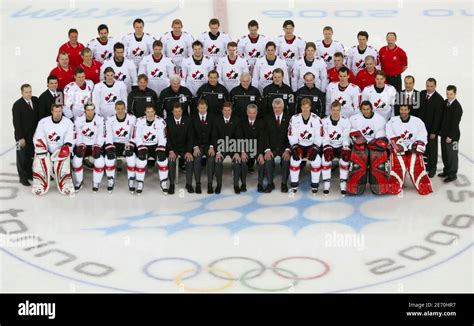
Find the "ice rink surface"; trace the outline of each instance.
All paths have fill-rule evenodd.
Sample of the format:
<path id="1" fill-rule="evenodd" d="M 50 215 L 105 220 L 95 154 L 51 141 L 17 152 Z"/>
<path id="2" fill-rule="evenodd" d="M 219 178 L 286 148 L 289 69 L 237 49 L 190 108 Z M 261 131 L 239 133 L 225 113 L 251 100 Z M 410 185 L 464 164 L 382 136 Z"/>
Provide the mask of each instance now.
<path id="1" fill-rule="evenodd" d="M 285 292 L 473 292 L 473 236 L 474 154 L 472 137 L 473 79 L 473 1 L 230 1 L 85 1 L 43 1 L 5 0 L 0 2 L 2 38 L 1 65 L 1 101 L 3 112 L 0 125 L 0 292 L 247 292 L 274 291 Z M 384 44 L 387 31 L 397 31 L 399 44 L 408 54 L 409 67 L 406 73 L 416 76 L 416 89 L 422 90 L 428 76 L 438 79 L 438 90 L 444 97 L 446 84 L 458 85 L 458 98 L 464 109 L 461 126 L 459 179 L 446 185 L 437 177 L 433 179 L 435 193 L 425 197 L 419 196 L 409 182 L 402 196 L 375 197 L 367 190 L 364 196 L 341 198 L 335 185 L 329 197 L 311 196 L 309 189 L 309 171 L 305 171 L 300 191 L 293 197 L 275 191 L 270 195 L 256 193 L 256 175 L 250 177 L 247 194 L 234 195 L 228 181 L 222 195 L 190 195 L 184 192 L 184 176 L 180 174 L 177 194 L 166 197 L 160 192 L 156 171 L 147 175 L 144 194 L 140 197 L 128 194 L 124 172 L 118 176 L 118 188 L 110 195 L 103 188 L 97 195 L 91 192 L 91 171 L 86 171 L 86 188 L 73 198 L 63 197 L 53 188 L 42 198 L 35 197 L 17 182 L 11 110 L 12 103 L 20 97 L 19 86 L 30 82 L 37 97 L 46 87 L 46 77 L 55 64 L 56 50 L 66 40 L 68 28 L 74 27 L 79 30 L 79 41 L 84 44 L 96 36 L 98 24 L 107 23 L 112 36 L 122 36 L 132 31 L 132 21 L 139 16 L 145 20 L 145 31 L 157 37 L 170 30 L 171 19 L 182 18 L 185 30 L 196 37 L 207 28 L 208 19 L 215 16 L 222 20 L 222 28 L 234 40 L 246 33 L 247 22 L 252 19 L 259 20 L 261 33 L 273 38 L 282 33 L 281 26 L 284 19 L 293 19 L 296 25 L 295 34 L 313 42 L 321 38 L 323 26 L 330 25 L 335 29 L 334 39 L 342 41 L 346 48 L 355 44 L 357 31 L 366 30 L 370 34 L 369 43 L 379 49 Z M 224 172 L 230 182 L 230 166 Z"/>

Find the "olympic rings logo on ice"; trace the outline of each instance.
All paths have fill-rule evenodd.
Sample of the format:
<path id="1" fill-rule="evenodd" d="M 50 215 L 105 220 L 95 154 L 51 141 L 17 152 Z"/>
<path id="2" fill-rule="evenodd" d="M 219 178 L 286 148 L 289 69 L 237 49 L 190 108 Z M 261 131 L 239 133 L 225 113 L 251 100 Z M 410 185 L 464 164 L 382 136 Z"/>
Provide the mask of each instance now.
<path id="1" fill-rule="evenodd" d="M 276 260 L 269 266 L 258 260 L 253 258 L 241 256 L 231 256 L 216 259 L 204 267 L 198 262 L 189 258 L 177 257 L 165 257 L 156 259 L 149 262 L 143 267 L 143 272 L 149 277 L 159 281 L 168 282 L 174 282 L 180 289 L 190 292 L 217 292 L 226 290 L 230 288 L 237 282 L 252 290 L 267 292 L 290 291 L 301 281 L 314 280 L 325 276 L 330 270 L 329 264 L 322 260 L 314 257 L 304 256 L 294 256 L 286 257 Z M 300 276 L 296 272 L 286 268 L 280 267 L 283 263 L 296 260 L 317 263 L 317 272 L 307 276 Z M 183 262 L 188 263 L 192 266 L 181 271 L 171 277 L 166 277 L 153 271 L 153 267 L 164 262 Z M 256 285 L 254 280 L 264 275 L 267 271 L 271 271 L 276 276 L 283 279 L 288 280 L 289 284 L 282 287 L 266 288 Z M 224 282 L 221 286 L 203 288 L 191 287 L 187 281 L 194 278 L 204 272 Z M 255 267 L 248 270 L 238 275 L 219 266 L 224 262 L 241 260 L 255 264 Z"/>

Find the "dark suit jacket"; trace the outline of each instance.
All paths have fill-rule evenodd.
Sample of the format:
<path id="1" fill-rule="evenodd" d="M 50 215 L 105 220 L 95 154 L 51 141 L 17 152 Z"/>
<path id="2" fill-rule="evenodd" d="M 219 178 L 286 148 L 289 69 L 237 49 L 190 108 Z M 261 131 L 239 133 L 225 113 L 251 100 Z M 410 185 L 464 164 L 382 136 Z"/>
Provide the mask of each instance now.
<path id="1" fill-rule="evenodd" d="M 51 114 L 51 105 L 55 103 L 56 100 L 49 90 L 50 89 L 47 89 L 41 94 L 39 98 L 38 113 L 38 121 L 45 117 L 50 116 Z M 62 97 L 62 92 L 58 91 L 57 90 L 58 95 Z"/>
<path id="2" fill-rule="evenodd" d="M 448 100 L 445 100 L 443 108 L 443 114 L 441 124 L 440 133 L 439 131 L 440 136 L 444 138 L 448 137 L 457 142 L 460 138 L 460 131 L 459 126 L 461 119 L 463 111 L 461 106 L 459 102 L 455 99 L 452 104 L 448 108 Z"/>
<path id="3" fill-rule="evenodd" d="M 252 127 L 249 123 L 248 118 L 244 119 L 246 120 L 241 120 L 242 139 L 251 140 L 257 140 L 257 151 L 256 155 L 262 154 L 265 148 L 263 148 L 264 144 L 259 140 L 264 136 L 265 130 L 265 123 L 263 119 L 256 119 Z"/>
<path id="4" fill-rule="evenodd" d="M 425 124 L 427 130 L 429 134 L 439 134 L 444 105 L 445 105 L 443 97 L 437 92 L 434 92 L 431 96 L 429 100 L 426 100 L 426 90 L 420 91 L 420 112 L 419 116 Z"/>
<path id="5" fill-rule="evenodd" d="M 33 96 L 31 100 L 32 101 L 33 109 L 31 108 L 23 98 L 18 99 L 13 105 L 12 110 L 15 140 L 25 139 L 27 143 L 32 143 L 34 134 L 37 126 L 38 120 L 38 98 Z"/>
<path id="6" fill-rule="evenodd" d="M 276 155 L 281 155 L 286 148 L 290 148 L 288 137 L 289 117 L 286 113 L 283 113 L 282 121 L 281 121 L 279 129 L 273 112 L 265 117 L 265 122 L 264 126 L 265 130 L 264 134 L 262 138 L 262 143 L 264 150 L 269 149 Z"/>
<path id="7" fill-rule="evenodd" d="M 188 152 L 192 153 L 193 144 L 192 135 L 192 127 L 191 122 L 188 116 L 182 115 L 179 128 L 177 125 L 174 116 L 170 115 L 166 120 L 167 124 L 167 151 L 173 151 L 176 153 L 184 153 Z"/>
<path id="8" fill-rule="evenodd" d="M 232 115 L 228 124 L 225 123 L 224 115 L 216 117 L 216 118 L 212 136 L 213 140 L 212 143 L 217 153 L 218 152 L 224 152 L 232 155 L 235 153 L 225 149 L 220 149 L 219 142 L 227 140 L 226 139 L 227 136 L 229 140 L 237 140 L 242 138 L 242 132 L 239 117 Z"/>
<path id="9" fill-rule="evenodd" d="M 201 122 L 199 114 L 193 114 L 190 118 L 192 126 L 192 133 L 193 147 L 197 146 L 201 147 L 203 145 L 205 152 L 212 143 L 213 139 L 212 138 L 212 133 L 214 128 L 215 120 L 215 115 L 207 113 L 205 123 Z"/>

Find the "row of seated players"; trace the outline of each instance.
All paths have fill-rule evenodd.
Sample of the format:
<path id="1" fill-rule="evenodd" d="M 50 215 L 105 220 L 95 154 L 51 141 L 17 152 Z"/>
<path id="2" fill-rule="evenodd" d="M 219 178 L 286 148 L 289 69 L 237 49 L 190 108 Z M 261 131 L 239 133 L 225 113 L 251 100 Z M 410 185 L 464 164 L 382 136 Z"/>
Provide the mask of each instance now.
<path id="1" fill-rule="evenodd" d="M 153 105 L 146 106 L 145 117 L 137 119 L 132 115 L 126 113 L 125 102 L 116 102 L 115 115 L 105 120 L 96 114 L 94 104 L 85 104 L 85 114 L 73 121 L 62 116 L 62 105 L 52 104 L 52 117 L 43 118 L 39 123 L 34 137 L 35 149 L 33 193 L 41 195 L 49 190 L 49 167 L 53 161 L 58 188 L 63 193 L 72 193 L 83 188 L 83 159 L 88 156 L 94 157 L 93 192 L 98 191 L 105 169 L 108 191 L 112 193 L 115 183 L 117 157 L 125 157 L 127 164 L 128 185 L 130 192 L 139 194 L 143 191 L 146 168 L 157 164 L 161 187 L 164 193 L 173 194 L 175 189 L 176 163 L 178 157 L 184 158 L 186 173 L 186 188 L 189 193 L 201 193 L 201 179 L 202 159 L 206 161 L 208 193 L 220 193 L 222 188 L 223 162 L 228 155 L 231 159 L 235 194 L 246 191 L 246 179 L 249 167 L 257 164 L 259 192 L 271 192 L 274 188 L 275 157 L 280 157 L 281 173 L 281 192 L 288 192 L 287 181 L 290 177 L 291 191 L 297 192 L 302 159 L 308 159 L 311 167 L 311 186 L 313 194 L 318 191 L 321 174 L 324 186 L 324 193 L 329 194 L 332 160 L 339 159 L 341 194 L 363 194 L 368 177 L 372 192 L 379 194 L 391 193 L 396 194 L 402 190 L 407 170 L 420 195 L 432 192 L 431 182 L 426 174 L 422 156 L 427 139 L 427 130 L 419 118 L 410 116 L 410 105 L 400 105 L 400 116 L 396 116 L 387 121 L 373 110 L 371 103 L 367 101 L 362 102 L 360 113 L 348 119 L 341 116 L 341 103 L 335 100 L 331 105 L 330 115 L 323 119 L 311 112 L 311 101 L 305 98 L 301 103 L 301 113 L 290 117 L 284 110 L 284 100 L 277 98 L 272 102 L 273 114 L 257 120 L 258 108 L 252 104 L 247 107 L 247 120 L 241 120 L 232 114 L 232 103 L 225 101 L 220 118 L 209 114 L 206 100 L 200 100 L 197 105 L 198 113 L 190 117 L 184 116 L 180 104 L 176 103 L 172 111 L 172 115 L 165 120 L 157 116 Z M 72 152 L 72 177 L 69 161 Z M 193 173 L 197 186 L 192 186 Z M 213 189 L 214 176 L 218 185 Z"/>

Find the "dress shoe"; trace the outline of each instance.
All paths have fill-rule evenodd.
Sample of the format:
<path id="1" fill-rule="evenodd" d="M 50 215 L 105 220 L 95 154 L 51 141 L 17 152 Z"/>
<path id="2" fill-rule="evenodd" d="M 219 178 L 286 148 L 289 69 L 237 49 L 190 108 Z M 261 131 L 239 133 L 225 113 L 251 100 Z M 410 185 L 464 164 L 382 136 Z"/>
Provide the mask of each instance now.
<path id="1" fill-rule="evenodd" d="M 194 193 L 194 189 L 193 189 L 192 185 L 188 184 L 186 184 L 186 189 L 188 193 Z"/>
<path id="2" fill-rule="evenodd" d="M 281 187 L 281 191 L 282 193 L 286 193 L 288 192 L 288 188 L 287 184 L 282 184 Z"/>
<path id="3" fill-rule="evenodd" d="M 452 176 L 450 177 L 446 177 L 448 178 L 444 179 L 444 182 L 447 183 L 457 180 L 457 177 L 456 176 Z"/>
<path id="4" fill-rule="evenodd" d="M 263 186 L 264 185 L 258 184 L 257 188 L 257 192 L 261 193 L 265 192 L 265 190 Z"/>
<path id="5" fill-rule="evenodd" d="M 167 192 L 169 194 L 174 194 L 175 190 L 175 186 L 174 184 L 170 184 Z"/>
<path id="6" fill-rule="evenodd" d="M 247 192 L 247 189 L 246 184 L 242 184 L 240 188 L 240 192 Z"/>
<path id="7" fill-rule="evenodd" d="M 20 179 L 19 183 L 20 182 L 23 186 L 31 186 L 30 182 L 26 179 Z"/>
<path id="8" fill-rule="evenodd" d="M 240 194 L 240 187 L 238 186 L 234 186 L 234 190 L 235 194 Z"/>
<path id="9" fill-rule="evenodd" d="M 443 172 L 441 173 L 440 173 L 436 176 L 443 178 L 445 178 L 449 176 L 445 173 Z"/>
<path id="10" fill-rule="evenodd" d="M 220 194 L 221 192 L 222 185 L 220 185 L 218 184 L 215 189 L 214 193 L 216 194 Z"/>
<path id="11" fill-rule="evenodd" d="M 196 184 L 195 193 L 200 194 L 202 193 L 201 184 L 199 183 Z"/>

